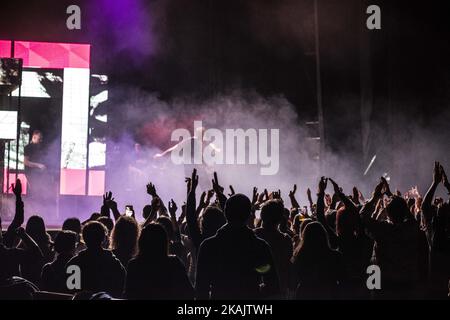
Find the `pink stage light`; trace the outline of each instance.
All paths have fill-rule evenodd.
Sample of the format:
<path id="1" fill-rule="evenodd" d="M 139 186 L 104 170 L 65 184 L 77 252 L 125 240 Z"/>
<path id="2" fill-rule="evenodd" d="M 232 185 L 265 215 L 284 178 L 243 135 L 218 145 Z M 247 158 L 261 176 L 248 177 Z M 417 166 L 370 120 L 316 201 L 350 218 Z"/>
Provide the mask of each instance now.
<path id="1" fill-rule="evenodd" d="M 7 57 L 11 57 L 11 41 L 5 40 L 0 40 L 0 57 L 4 57 L 3 58 Z"/>
<path id="2" fill-rule="evenodd" d="M 90 45 L 86 44 L 53 43 L 43 42 L 37 42 L 15 41 L 14 44 L 14 58 L 23 58 L 23 67 L 46 68 L 53 68 L 57 69 L 70 68 L 90 68 Z"/>

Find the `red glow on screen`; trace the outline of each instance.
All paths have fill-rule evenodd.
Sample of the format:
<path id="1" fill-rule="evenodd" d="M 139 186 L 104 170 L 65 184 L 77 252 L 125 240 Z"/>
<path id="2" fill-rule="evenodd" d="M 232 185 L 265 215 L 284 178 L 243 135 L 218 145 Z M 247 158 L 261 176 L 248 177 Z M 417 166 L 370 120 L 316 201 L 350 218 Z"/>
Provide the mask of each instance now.
<path id="1" fill-rule="evenodd" d="M 86 175 L 86 169 L 61 169 L 60 186 L 60 194 L 65 195 L 85 195 Z"/>
<path id="2" fill-rule="evenodd" d="M 90 170 L 89 173 L 88 187 L 89 187 L 88 195 L 93 196 L 99 196 L 103 195 L 105 188 L 105 171 L 101 170 Z"/>
<path id="3" fill-rule="evenodd" d="M 48 68 L 54 68 L 58 69 L 69 68 L 90 68 L 90 45 L 86 44 L 54 43 L 38 42 L 14 41 L 14 57 L 23 59 L 23 67 Z"/>
<path id="4" fill-rule="evenodd" d="M 3 192 L 6 193 L 12 194 L 13 193 L 11 188 L 10 188 L 12 183 L 15 183 L 16 175 L 17 174 L 9 172 L 9 186 L 7 186 L 8 180 L 7 182 L 6 176 L 7 178 L 7 168 L 5 168 L 4 171 L 4 177 L 3 188 Z M 20 173 L 16 177 L 21 180 L 22 188 L 22 195 L 26 195 L 27 191 L 27 179 L 25 175 L 26 174 Z"/>
<path id="5" fill-rule="evenodd" d="M 0 40 L 0 57 L 10 57 L 11 55 L 11 41 L 5 40 Z"/>

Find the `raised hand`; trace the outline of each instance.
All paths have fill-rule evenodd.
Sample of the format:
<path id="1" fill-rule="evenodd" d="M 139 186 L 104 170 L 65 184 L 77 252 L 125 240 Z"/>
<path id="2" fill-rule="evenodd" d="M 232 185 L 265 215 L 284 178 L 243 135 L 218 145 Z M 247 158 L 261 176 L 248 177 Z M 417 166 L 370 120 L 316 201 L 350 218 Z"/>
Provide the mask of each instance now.
<path id="1" fill-rule="evenodd" d="M 13 192 L 16 197 L 16 198 L 20 198 L 22 193 L 22 187 L 21 180 L 19 179 L 17 179 L 15 184 L 11 184 L 11 188 Z"/>
<path id="2" fill-rule="evenodd" d="M 259 195 L 257 191 L 258 191 L 257 187 L 255 187 L 253 188 L 252 197 L 252 205 L 255 205 L 258 201 L 258 199 Z"/>
<path id="3" fill-rule="evenodd" d="M 281 199 L 281 190 L 279 189 L 280 190 L 271 192 L 270 197 L 272 199 Z"/>
<path id="4" fill-rule="evenodd" d="M 201 196 L 200 197 L 199 204 L 198 208 L 201 209 L 205 208 L 207 207 L 206 200 L 205 201 L 207 194 L 206 192 L 202 192 Z"/>
<path id="5" fill-rule="evenodd" d="M 186 177 L 185 179 L 184 177 L 184 182 L 186 182 L 186 187 L 188 195 L 190 190 L 191 192 L 191 187 L 192 179 L 190 177 Z"/>
<path id="6" fill-rule="evenodd" d="M 114 200 L 114 198 L 112 198 L 112 193 L 113 192 L 110 191 L 106 192 L 103 196 L 103 205 L 107 206 L 107 202 L 111 200 Z"/>
<path id="7" fill-rule="evenodd" d="M 295 197 L 295 194 L 297 190 L 297 185 L 295 184 L 294 183 L 293 190 L 289 191 L 289 197 Z"/>
<path id="8" fill-rule="evenodd" d="M 155 185 L 150 182 L 146 185 L 147 194 L 151 195 L 153 197 L 157 197 L 157 194 Z"/>
<path id="9" fill-rule="evenodd" d="M 230 197 L 235 194 L 235 193 L 234 189 L 232 185 L 229 186 L 230 190 L 231 193 L 228 194 Z"/>
<path id="10" fill-rule="evenodd" d="M 194 168 L 191 176 L 190 185 L 190 189 L 191 191 L 195 191 L 198 185 L 198 182 L 199 178 L 197 174 L 197 170 Z"/>
<path id="11" fill-rule="evenodd" d="M 442 177 L 442 182 L 447 189 L 450 189 L 450 184 L 445 172 L 445 171 L 442 165 L 440 165 L 440 170 Z"/>
<path id="12" fill-rule="evenodd" d="M 443 176 L 440 163 L 437 161 L 435 161 L 433 172 L 433 184 L 437 185 L 442 181 L 443 177 Z"/>
<path id="13" fill-rule="evenodd" d="M 329 180 L 332 184 L 334 189 L 334 193 L 336 194 L 340 194 L 342 191 L 342 190 L 339 186 L 332 178 L 328 178 Z"/>
<path id="14" fill-rule="evenodd" d="M 170 215 L 172 219 L 176 219 L 176 212 L 178 208 L 174 200 L 172 199 L 171 199 L 168 204 L 168 208 Z"/>
<path id="15" fill-rule="evenodd" d="M 295 194 L 297 190 L 297 186 L 295 183 L 292 191 L 289 191 L 289 197 L 291 201 L 291 204 L 292 208 L 297 208 L 297 210 L 300 206 L 297 201 L 295 195 Z"/>
<path id="16" fill-rule="evenodd" d="M 17 227 L 15 231 L 17 236 L 22 239 L 26 233 L 25 229 L 22 227 Z"/>
<path id="17" fill-rule="evenodd" d="M 212 185 L 213 189 L 216 194 L 223 194 L 224 188 L 221 186 L 220 185 L 218 179 L 217 174 L 218 173 L 214 172 L 214 179 L 212 181 Z"/>
<path id="18" fill-rule="evenodd" d="M 318 189 L 318 193 L 320 194 L 324 194 L 327 186 L 328 179 L 322 176 L 319 182 Z"/>

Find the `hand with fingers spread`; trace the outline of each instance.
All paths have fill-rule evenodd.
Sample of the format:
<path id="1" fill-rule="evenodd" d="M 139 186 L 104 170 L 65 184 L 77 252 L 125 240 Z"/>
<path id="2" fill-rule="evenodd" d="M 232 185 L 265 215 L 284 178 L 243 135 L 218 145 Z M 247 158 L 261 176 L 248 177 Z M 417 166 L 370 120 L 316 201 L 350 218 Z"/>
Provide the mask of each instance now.
<path id="1" fill-rule="evenodd" d="M 150 182 L 146 185 L 147 194 L 152 195 L 150 196 L 155 197 L 159 196 L 157 194 L 155 185 Z"/>
<path id="2" fill-rule="evenodd" d="M 112 192 L 110 191 L 108 192 L 106 192 L 103 197 L 103 204 L 108 208 L 112 210 L 117 210 L 117 204 L 112 196 Z"/>

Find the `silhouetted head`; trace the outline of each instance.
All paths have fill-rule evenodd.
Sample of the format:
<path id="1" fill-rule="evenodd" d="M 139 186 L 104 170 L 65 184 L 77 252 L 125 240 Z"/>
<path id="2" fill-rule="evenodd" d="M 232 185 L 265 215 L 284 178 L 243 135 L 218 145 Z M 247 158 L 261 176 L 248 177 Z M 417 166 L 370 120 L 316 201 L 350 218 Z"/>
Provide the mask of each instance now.
<path id="1" fill-rule="evenodd" d="M 245 225 L 250 216 L 251 212 L 251 203 L 250 199 L 246 196 L 242 194 L 236 194 L 228 198 L 225 205 L 225 215 L 227 222 L 233 225 Z"/>
<path id="2" fill-rule="evenodd" d="M 263 223 L 263 227 L 276 228 L 280 223 L 284 217 L 285 212 L 284 210 L 284 206 L 281 200 L 277 199 L 273 199 L 268 201 L 262 206 L 260 216 Z"/>
<path id="3" fill-rule="evenodd" d="M 62 230 L 69 230 L 75 232 L 76 234 L 80 234 L 81 232 L 81 223 L 79 219 L 74 217 L 72 218 L 67 218 L 64 222 L 62 226 Z"/>
<path id="4" fill-rule="evenodd" d="M 128 252 L 133 256 L 136 252 L 137 248 L 137 244 L 139 233 L 139 228 L 138 224 L 134 218 L 127 216 L 121 216 L 117 221 L 112 231 L 111 236 L 111 249 L 116 250 L 116 249 L 121 250 Z"/>
<path id="5" fill-rule="evenodd" d="M 143 208 L 142 215 L 144 219 L 146 219 L 150 216 L 151 210 L 151 205 L 145 205 Z"/>
<path id="6" fill-rule="evenodd" d="M 114 223 L 112 219 L 108 217 L 104 216 L 102 216 L 98 218 L 97 221 L 101 223 L 107 228 L 109 234 L 111 232 L 114 227 Z"/>
<path id="7" fill-rule="evenodd" d="M 108 232 L 107 228 L 101 223 L 97 221 L 90 221 L 84 225 L 82 232 L 83 238 L 86 245 L 88 249 L 100 249 L 107 236 Z"/>
<path id="8" fill-rule="evenodd" d="M 157 224 L 158 223 L 161 224 L 164 228 L 167 234 L 169 240 L 173 240 L 174 236 L 174 232 L 172 223 L 170 219 L 171 218 L 169 218 L 165 216 L 161 216 L 156 219 Z"/>
<path id="9" fill-rule="evenodd" d="M 142 229 L 139 239 L 138 244 L 139 249 L 138 256 L 142 258 L 159 259 L 167 257 L 168 253 L 168 239 L 167 234 L 163 226 L 157 223 L 151 223 Z"/>
<path id="10" fill-rule="evenodd" d="M 301 223 L 300 226 L 299 234 L 301 238 L 303 236 L 303 232 L 305 228 L 309 223 L 313 222 L 313 220 L 309 218 L 304 219 Z"/>
<path id="11" fill-rule="evenodd" d="M 64 254 L 69 254 L 73 255 L 75 251 L 76 245 L 77 240 L 78 236 L 75 232 L 67 230 L 63 230 L 59 232 L 58 233 L 55 238 L 54 245 L 55 251 L 59 254 L 66 253 Z"/>
<path id="12" fill-rule="evenodd" d="M 28 220 L 26 226 L 26 231 L 31 238 L 39 244 L 42 244 L 50 242 L 50 238 L 46 231 L 45 224 L 43 218 L 37 215 L 32 215 Z"/>
<path id="13" fill-rule="evenodd" d="M 345 236 L 346 237 L 353 236 L 357 232 L 358 228 L 358 224 L 359 218 L 357 213 L 347 209 L 344 207 L 342 207 L 337 210 L 336 217 L 336 232 L 339 237 Z"/>
<path id="14" fill-rule="evenodd" d="M 217 230 L 221 228 L 226 222 L 225 215 L 221 209 L 215 206 L 208 206 L 203 213 L 201 221 L 201 229 L 204 236 L 210 237 L 216 234 Z"/>
<path id="15" fill-rule="evenodd" d="M 302 221 L 302 215 L 300 214 L 296 214 L 293 219 L 292 229 L 295 234 L 296 235 L 300 235 L 300 228 Z"/>
<path id="16" fill-rule="evenodd" d="M 309 222 L 305 227 L 302 233 L 302 238 L 299 246 L 296 251 L 296 256 L 300 253 L 314 254 L 320 256 L 321 254 L 330 250 L 329 242 L 327 233 L 325 229 L 321 223 L 317 222 Z"/>
<path id="17" fill-rule="evenodd" d="M 395 224 L 403 222 L 407 217 L 410 213 L 406 201 L 401 197 L 395 195 L 391 197 L 389 202 L 386 207 L 386 210 L 388 218 Z"/>

